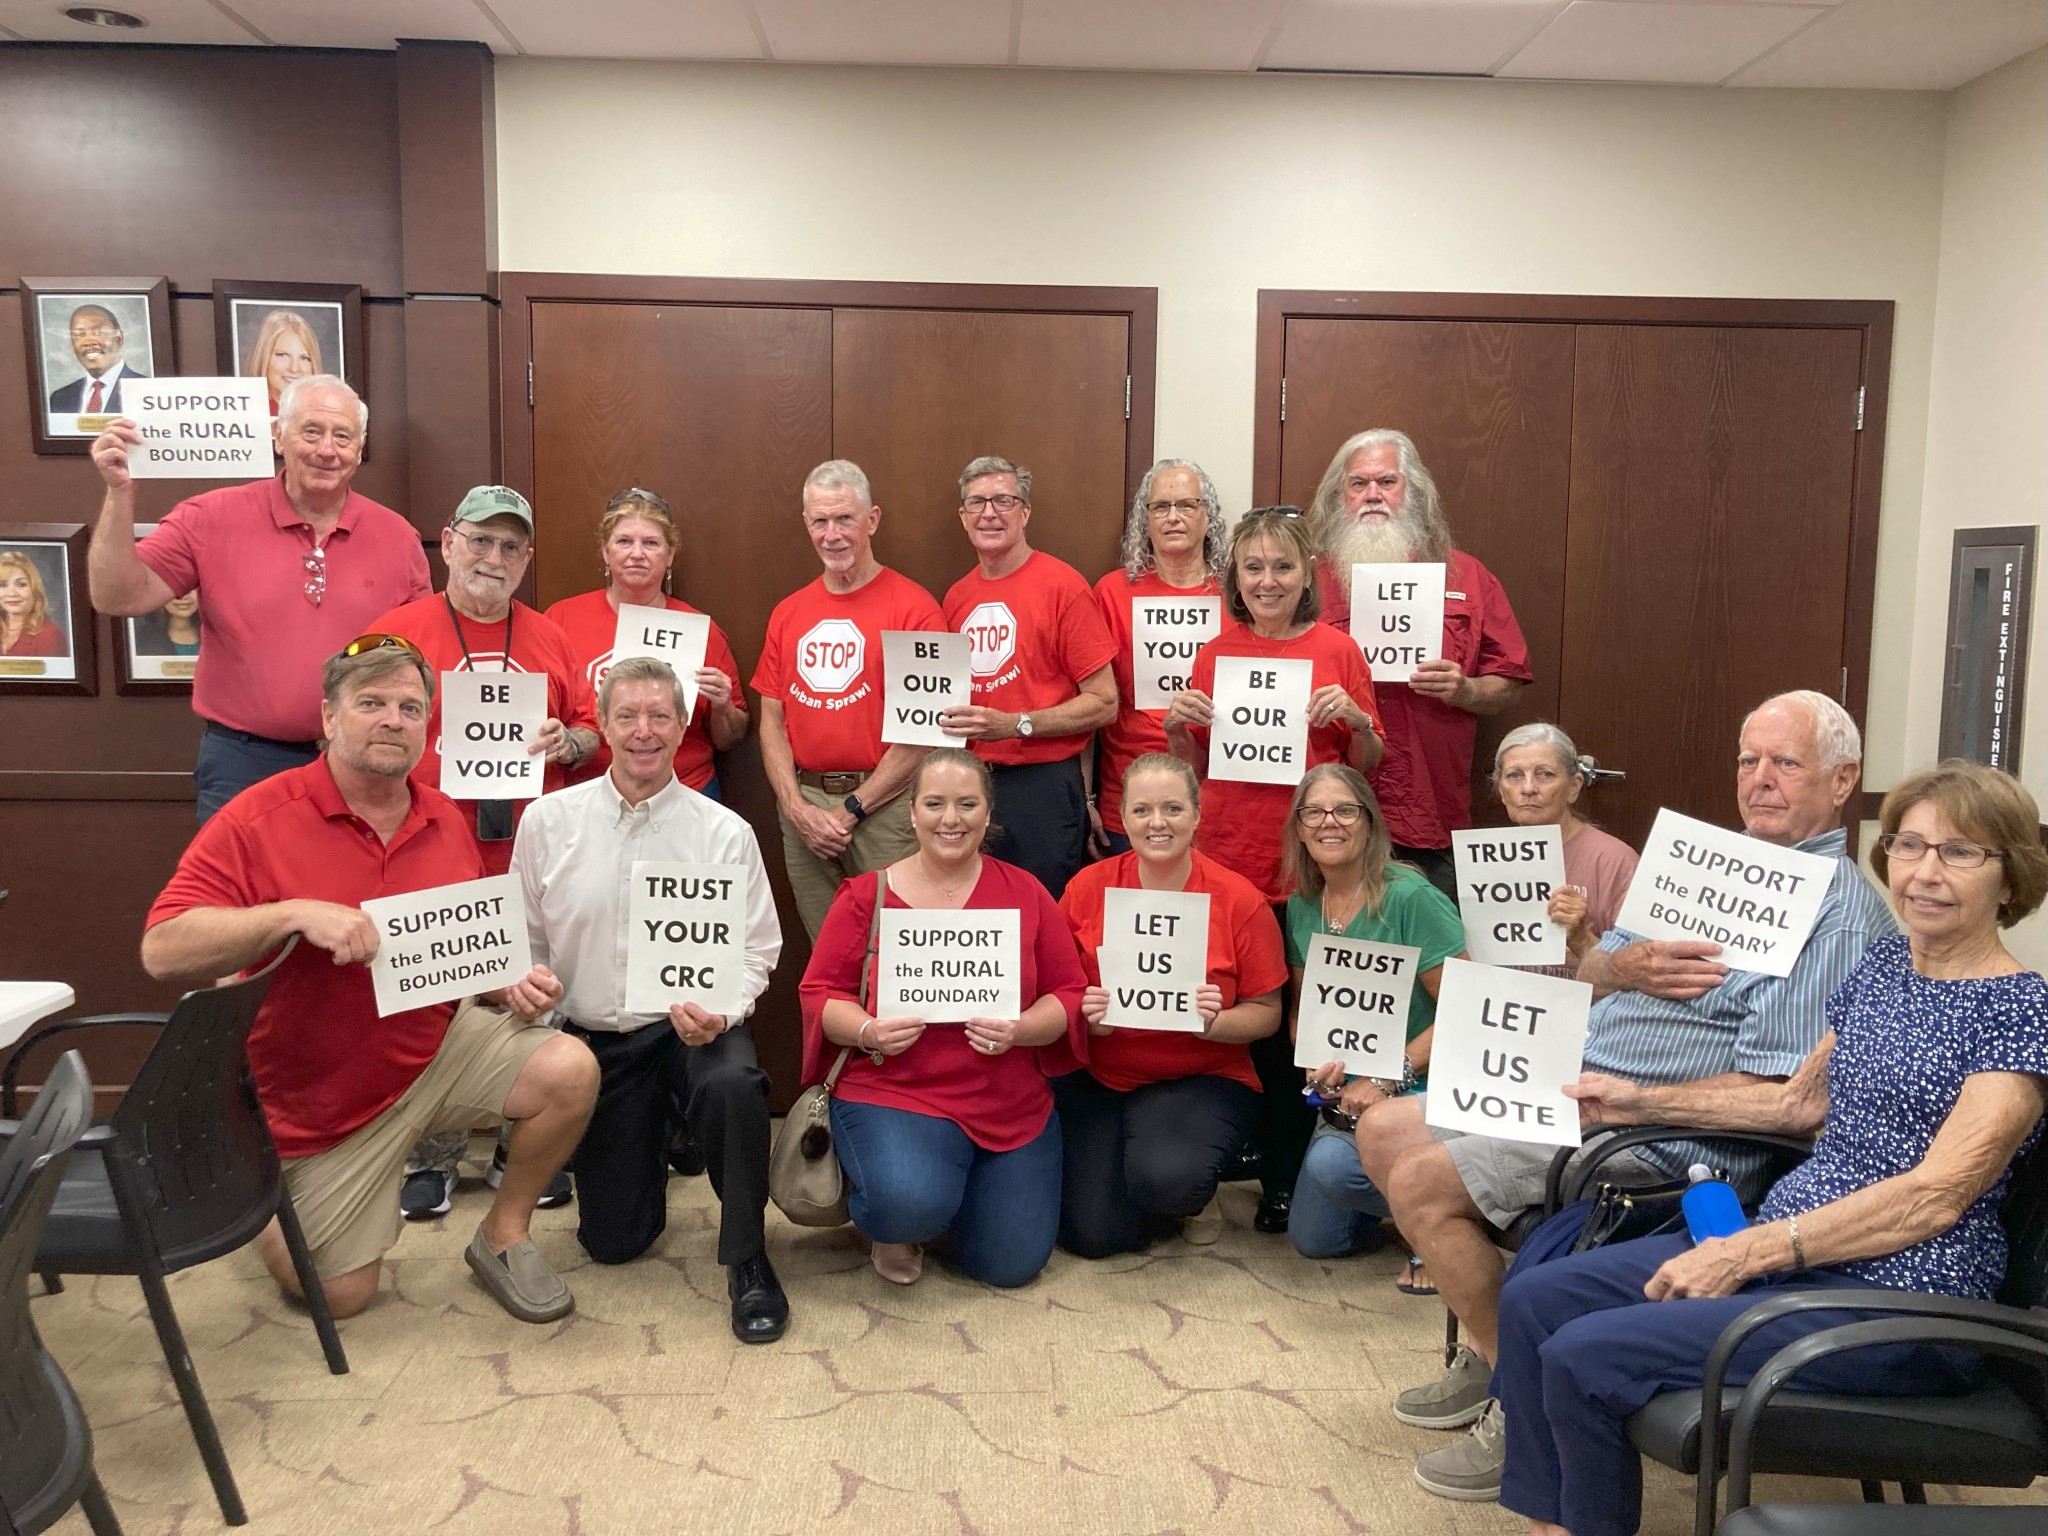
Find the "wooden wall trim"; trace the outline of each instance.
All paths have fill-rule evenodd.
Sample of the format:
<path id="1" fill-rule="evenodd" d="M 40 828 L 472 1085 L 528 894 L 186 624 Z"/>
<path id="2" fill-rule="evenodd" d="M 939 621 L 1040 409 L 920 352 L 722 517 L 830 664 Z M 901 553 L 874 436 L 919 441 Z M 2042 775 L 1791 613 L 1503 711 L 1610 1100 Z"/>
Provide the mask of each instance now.
<path id="1" fill-rule="evenodd" d="M 196 802 L 196 796 L 191 771 L 163 772 L 107 770 L 0 770 L 0 802 L 53 801 Z"/>

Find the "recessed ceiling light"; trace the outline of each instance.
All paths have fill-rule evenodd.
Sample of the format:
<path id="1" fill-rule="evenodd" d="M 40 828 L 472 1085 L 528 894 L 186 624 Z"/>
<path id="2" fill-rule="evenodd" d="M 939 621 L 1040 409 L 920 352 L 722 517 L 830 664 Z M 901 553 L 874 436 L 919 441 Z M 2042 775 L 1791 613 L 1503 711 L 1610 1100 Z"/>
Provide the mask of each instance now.
<path id="1" fill-rule="evenodd" d="M 125 11 L 91 6 L 64 7 L 62 13 L 68 18 L 85 25 L 116 29 L 138 29 L 147 27 L 149 23 L 145 18 Z"/>

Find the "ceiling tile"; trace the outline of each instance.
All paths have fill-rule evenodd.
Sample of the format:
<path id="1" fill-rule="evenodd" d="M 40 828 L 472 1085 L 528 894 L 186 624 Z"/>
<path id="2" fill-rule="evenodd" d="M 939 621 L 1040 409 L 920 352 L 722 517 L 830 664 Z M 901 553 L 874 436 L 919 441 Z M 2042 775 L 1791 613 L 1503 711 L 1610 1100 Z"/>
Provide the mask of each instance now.
<path id="1" fill-rule="evenodd" d="M 1614 0 L 1576 0 L 1497 72 L 1501 77 L 1704 84 L 1720 82 L 1823 12 L 1820 7 L 1791 4 L 1618 3 Z"/>
<path id="2" fill-rule="evenodd" d="M 526 53 L 545 56 L 615 58 L 708 59 L 759 59 L 763 52 L 740 0 L 618 0 L 568 5 L 559 0 L 486 0 L 492 10 Z"/>
<path id="3" fill-rule="evenodd" d="M 105 4 L 146 17 L 151 24 L 143 30 L 114 29 L 83 25 L 62 15 L 60 0 L 0 0 L 0 24 L 26 40 L 74 43 L 256 45 L 260 40 L 204 0 L 101 0 Z"/>
<path id="4" fill-rule="evenodd" d="M 1033 66 L 1151 70 L 1246 70 L 1253 66 L 1270 27 L 1287 0 L 1119 0 L 1109 5 L 1097 0 L 1024 0 L 1018 63 Z"/>
<path id="5" fill-rule="evenodd" d="M 495 53 L 510 54 L 517 50 L 472 0 L 272 0 L 226 0 L 234 9 L 278 45 L 292 46 L 390 49 L 397 38 L 477 41 L 490 45 Z"/>
<path id="6" fill-rule="evenodd" d="M 1820 86 L 1946 90 L 2048 43 L 2048 5 L 2039 0 L 1847 0 L 1840 7 L 1729 81 L 1742 86 Z"/>
<path id="7" fill-rule="evenodd" d="M 1562 9 L 1560 0 L 1297 0 L 1264 63 L 1267 68 L 1399 71 L 1422 73 L 1485 73 L 1529 39 Z"/>
<path id="8" fill-rule="evenodd" d="M 1011 0 L 752 0 L 775 57 L 787 61 L 992 66 L 1006 65 L 1010 58 Z"/>

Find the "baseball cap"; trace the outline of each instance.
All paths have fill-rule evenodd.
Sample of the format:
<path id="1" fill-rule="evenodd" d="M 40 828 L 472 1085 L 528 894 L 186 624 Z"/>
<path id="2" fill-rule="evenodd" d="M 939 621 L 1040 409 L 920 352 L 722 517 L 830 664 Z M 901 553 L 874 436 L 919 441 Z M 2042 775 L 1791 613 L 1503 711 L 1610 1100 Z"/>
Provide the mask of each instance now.
<path id="1" fill-rule="evenodd" d="M 450 523 L 481 523 L 495 516 L 509 515 L 517 518 L 525 524 L 530 536 L 535 532 L 535 522 L 529 502 L 517 491 L 502 485 L 485 485 L 473 488 L 466 494 L 450 519 Z"/>

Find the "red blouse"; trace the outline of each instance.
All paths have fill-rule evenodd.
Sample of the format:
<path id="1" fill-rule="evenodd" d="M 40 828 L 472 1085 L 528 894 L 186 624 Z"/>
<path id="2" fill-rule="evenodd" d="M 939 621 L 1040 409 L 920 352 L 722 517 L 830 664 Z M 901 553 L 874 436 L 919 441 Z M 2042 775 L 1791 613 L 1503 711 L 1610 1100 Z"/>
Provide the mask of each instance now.
<path id="1" fill-rule="evenodd" d="M 1078 1005 L 1087 982 L 1066 920 L 1037 878 L 1014 866 L 984 856 L 981 874 L 965 905 L 966 910 L 1016 908 L 1020 914 L 1020 995 L 1026 1008 L 1047 994 L 1058 997 L 1069 1021 L 1066 1038 L 1041 1047 L 1011 1049 L 991 1058 L 974 1050 L 961 1025 L 931 1024 L 908 1049 L 877 1064 L 865 1052 L 854 1051 L 833 1092 L 851 1102 L 872 1104 L 952 1120 L 982 1149 L 1002 1153 L 1028 1144 L 1043 1131 L 1053 1109 L 1047 1077 L 1076 1070 L 1087 1061 L 1088 1038 Z M 800 987 L 803 1035 L 802 1083 L 821 1082 L 837 1050 L 822 1034 L 822 1012 L 828 1000 L 845 999 L 868 1006 L 858 991 L 874 909 L 875 878 L 865 874 L 842 883 L 819 934 Z M 906 909 L 910 906 L 890 889 L 885 906 Z"/>

